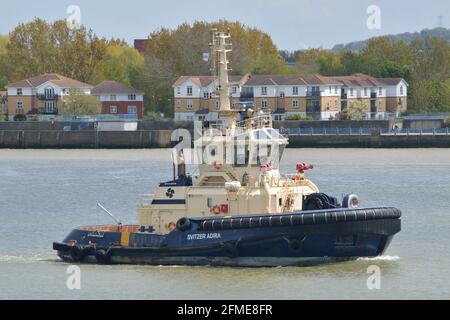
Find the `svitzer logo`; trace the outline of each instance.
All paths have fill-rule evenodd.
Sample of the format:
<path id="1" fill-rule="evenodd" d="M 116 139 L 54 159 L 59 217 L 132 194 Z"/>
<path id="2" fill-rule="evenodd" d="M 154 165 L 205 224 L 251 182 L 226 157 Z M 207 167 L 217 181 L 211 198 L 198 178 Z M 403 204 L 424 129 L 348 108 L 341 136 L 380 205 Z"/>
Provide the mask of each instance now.
<path id="1" fill-rule="evenodd" d="M 166 191 L 166 196 L 169 198 L 173 198 L 175 191 L 174 189 L 170 188 Z"/>

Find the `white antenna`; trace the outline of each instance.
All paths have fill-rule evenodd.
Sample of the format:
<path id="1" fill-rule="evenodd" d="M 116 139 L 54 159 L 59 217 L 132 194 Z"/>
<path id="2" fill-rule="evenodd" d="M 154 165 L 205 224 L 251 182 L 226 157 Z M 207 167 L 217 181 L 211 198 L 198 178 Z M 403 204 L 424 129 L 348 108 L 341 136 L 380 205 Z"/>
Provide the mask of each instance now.
<path id="1" fill-rule="evenodd" d="M 122 225 L 122 222 L 112 215 L 113 214 L 109 212 L 101 203 L 97 203 L 97 205 L 113 219 L 114 219 L 116 223 L 117 223 L 119 227 L 120 226 Z"/>
<path id="2" fill-rule="evenodd" d="M 214 65 L 212 70 L 215 71 L 216 69 L 216 64 L 219 66 L 217 67 L 219 82 L 220 104 L 220 111 L 231 111 L 229 92 L 229 81 L 228 74 L 230 70 L 228 67 L 227 53 L 232 51 L 231 48 L 232 44 L 229 40 L 230 36 L 229 32 L 216 31 L 215 29 L 212 29 L 212 33 L 213 33 L 211 46 L 214 57 Z"/>

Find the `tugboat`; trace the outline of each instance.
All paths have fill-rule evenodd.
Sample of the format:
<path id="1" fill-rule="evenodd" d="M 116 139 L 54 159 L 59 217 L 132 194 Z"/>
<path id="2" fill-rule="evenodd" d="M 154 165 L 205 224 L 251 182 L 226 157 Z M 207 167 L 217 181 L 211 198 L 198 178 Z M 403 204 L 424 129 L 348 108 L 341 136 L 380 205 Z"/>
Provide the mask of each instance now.
<path id="1" fill-rule="evenodd" d="M 221 32 L 214 30 L 211 45 L 216 73 L 219 81 L 218 94 L 220 98 L 219 120 L 214 123 L 203 123 L 201 129 L 202 136 L 194 141 L 194 154 L 198 164 L 198 174 L 187 175 L 183 149 L 176 151 L 178 169 L 172 181 L 160 183 L 153 196 L 143 196 L 138 211 L 139 223 L 135 225 L 122 225 L 118 220 L 116 225 L 79 227 L 71 231 L 63 241 L 53 243 L 53 248 L 63 261 L 108 264 L 197 265 L 258 267 L 277 266 L 299 266 L 341 261 L 382 255 L 388 247 L 394 235 L 401 230 L 401 211 L 395 208 L 382 206 L 365 208 L 359 206 L 359 198 L 354 194 L 347 194 L 340 202 L 334 197 L 320 192 L 318 187 L 306 177 L 305 172 L 313 168 L 312 164 L 298 163 L 294 174 L 282 175 L 279 170 L 279 164 L 288 139 L 272 127 L 272 116 L 267 113 L 231 109 L 230 102 L 227 53 L 231 51 L 229 32 Z"/>

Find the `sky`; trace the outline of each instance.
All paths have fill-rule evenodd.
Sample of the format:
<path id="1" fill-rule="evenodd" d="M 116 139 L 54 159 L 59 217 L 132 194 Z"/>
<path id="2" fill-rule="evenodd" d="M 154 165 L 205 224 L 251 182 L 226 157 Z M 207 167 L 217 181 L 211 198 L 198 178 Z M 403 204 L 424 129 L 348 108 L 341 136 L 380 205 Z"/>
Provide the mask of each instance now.
<path id="1" fill-rule="evenodd" d="M 79 6 L 81 14 L 81 23 L 95 31 L 99 36 L 120 38 L 131 44 L 135 38 L 146 38 L 152 32 L 162 27 L 174 28 L 183 22 L 228 20 L 241 22 L 249 26 L 258 28 L 268 33 L 279 49 L 292 50 L 316 47 L 330 48 L 336 44 L 366 39 L 374 36 L 419 31 L 425 28 L 433 28 L 438 26 L 439 16 L 442 16 L 442 26 L 450 28 L 450 0 L 444 0 L 314 0 L 140 0 L 41 0 L 3 1 L 0 6 L 0 34 L 7 34 L 19 24 L 30 21 L 37 17 L 50 21 L 65 19 L 71 15 L 67 13 L 67 8 L 71 5 Z M 376 5 L 375 12 L 372 7 L 367 14 L 368 7 Z"/>

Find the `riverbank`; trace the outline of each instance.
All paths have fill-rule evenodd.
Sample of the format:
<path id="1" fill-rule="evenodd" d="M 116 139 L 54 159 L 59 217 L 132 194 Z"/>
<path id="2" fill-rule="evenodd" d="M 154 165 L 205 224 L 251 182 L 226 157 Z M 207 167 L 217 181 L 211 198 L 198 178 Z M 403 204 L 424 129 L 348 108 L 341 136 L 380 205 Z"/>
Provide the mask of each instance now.
<path id="1" fill-rule="evenodd" d="M 127 131 L 100 131 L 90 130 L 74 131 L 52 130 L 0 130 L 0 148 L 21 149 L 133 149 L 156 148 L 166 148 L 173 147 L 176 142 L 171 141 L 172 130 L 149 130 Z M 397 134 L 380 134 L 377 130 L 369 133 L 335 134 L 295 134 L 289 135 L 289 147 L 302 148 L 450 148 L 450 135 L 446 133 L 435 134 L 431 133 Z"/>

